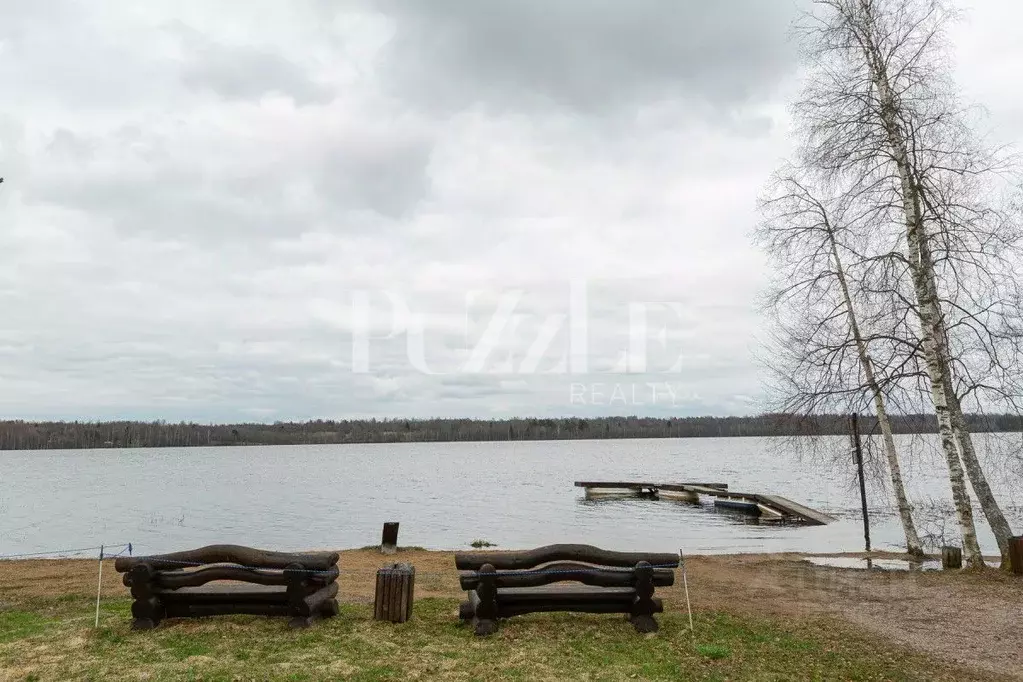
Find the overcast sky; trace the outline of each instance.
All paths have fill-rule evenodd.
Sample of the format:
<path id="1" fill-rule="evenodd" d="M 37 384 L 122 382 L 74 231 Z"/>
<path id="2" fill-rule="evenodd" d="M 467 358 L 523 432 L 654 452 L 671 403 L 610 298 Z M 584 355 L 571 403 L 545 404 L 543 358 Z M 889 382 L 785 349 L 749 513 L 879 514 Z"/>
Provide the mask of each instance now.
<path id="1" fill-rule="evenodd" d="M 146 418 L 265 421 L 322 417 L 742 414 L 759 410 L 760 380 L 753 357 L 760 326 L 754 303 L 765 282 L 764 260 L 749 244 L 757 191 L 790 146 L 785 104 L 797 85 L 799 64 L 786 34 L 799 0 L 450 0 L 44 1 L 0 0 L 0 317 L 0 418 Z M 1016 143 L 1023 132 L 1021 8 L 1008 0 L 983 0 L 956 31 L 960 81 L 968 97 L 988 106 L 998 139 Z M 628 310 L 649 302 L 645 345 L 638 343 Z M 646 366 L 621 364 L 630 340 L 647 348 Z M 359 339 L 358 301 L 365 301 L 372 339 Z"/>

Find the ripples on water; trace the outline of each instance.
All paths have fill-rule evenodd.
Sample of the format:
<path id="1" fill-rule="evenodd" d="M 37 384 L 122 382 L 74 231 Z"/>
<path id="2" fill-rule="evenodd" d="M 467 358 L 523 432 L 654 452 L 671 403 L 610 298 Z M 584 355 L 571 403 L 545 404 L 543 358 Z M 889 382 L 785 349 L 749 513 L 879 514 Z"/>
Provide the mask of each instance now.
<path id="1" fill-rule="evenodd" d="M 779 439 L 744 438 L 478 443 L 0 452 L 0 555 L 131 541 L 139 553 L 162 552 L 213 543 L 234 543 L 278 549 L 357 547 L 378 543 L 383 521 L 401 521 L 400 543 L 438 549 L 466 548 L 473 539 L 484 539 L 504 548 L 522 548 L 557 542 L 584 542 L 610 548 L 701 553 L 803 551 L 820 552 L 858 551 L 863 545 L 858 493 L 849 470 L 827 470 L 804 463 Z M 838 517 L 837 522 L 821 527 L 758 525 L 746 517 L 680 501 L 627 498 L 587 500 L 575 480 L 722 481 L 735 490 L 780 494 Z M 876 549 L 898 549 L 902 532 L 884 491 L 871 488 L 872 540 Z M 918 500 L 946 500 L 948 490 L 940 460 L 906 467 L 911 493 Z M 1007 508 L 1012 481 L 995 481 L 996 488 Z M 947 533 L 956 527 L 947 511 L 937 523 Z M 985 552 L 995 548 L 988 529 L 980 527 Z M 1023 525 L 1019 507 L 1011 509 L 1015 528 Z M 842 450 L 846 439 L 835 438 L 830 445 Z"/>

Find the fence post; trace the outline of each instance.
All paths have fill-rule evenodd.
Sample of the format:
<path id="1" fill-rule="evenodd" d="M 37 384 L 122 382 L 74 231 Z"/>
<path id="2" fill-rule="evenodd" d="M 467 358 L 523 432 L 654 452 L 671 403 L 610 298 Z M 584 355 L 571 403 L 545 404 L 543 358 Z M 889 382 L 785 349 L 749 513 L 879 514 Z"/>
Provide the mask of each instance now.
<path id="1" fill-rule="evenodd" d="M 386 554 L 393 554 L 397 552 L 397 547 L 399 524 L 398 522 L 385 522 L 383 526 L 381 546 L 381 553 Z"/>
<path id="2" fill-rule="evenodd" d="M 863 524 L 864 528 L 865 548 L 867 552 L 871 552 L 871 546 L 869 522 L 868 508 L 867 504 L 861 444 L 859 428 L 858 413 L 851 414 L 851 428 L 853 440 L 855 462 L 857 467 L 861 500 Z"/>

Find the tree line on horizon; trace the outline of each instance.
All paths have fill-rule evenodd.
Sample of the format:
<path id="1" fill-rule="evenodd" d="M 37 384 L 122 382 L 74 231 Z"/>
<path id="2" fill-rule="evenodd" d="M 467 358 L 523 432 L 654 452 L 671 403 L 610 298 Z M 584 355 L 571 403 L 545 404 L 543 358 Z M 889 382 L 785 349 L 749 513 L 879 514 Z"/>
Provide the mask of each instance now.
<path id="1" fill-rule="evenodd" d="M 272 445 L 487 441 L 732 437 L 757 437 L 849 435 L 850 416 L 837 414 L 808 417 L 786 414 L 766 414 L 757 416 L 657 418 L 647 417 L 555 418 L 523 418 L 496 420 L 454 419 L 315 420 L 300 422 L 213 424 L 128 421 L 92 422 L 37 422 L 14 420 L 0 422 L 0 450 L 15 450 Z M 1023 416 L 1011 414 L 987 415 L 967 415 L 972 432 L 1023 432 Z M 932 414 L 891 415 L 892 431 L 899 434 L 926 434 L 938 431 Z M 876 416 L 860 415 L 860 430 L 865 434 L 879 433 Z"/>

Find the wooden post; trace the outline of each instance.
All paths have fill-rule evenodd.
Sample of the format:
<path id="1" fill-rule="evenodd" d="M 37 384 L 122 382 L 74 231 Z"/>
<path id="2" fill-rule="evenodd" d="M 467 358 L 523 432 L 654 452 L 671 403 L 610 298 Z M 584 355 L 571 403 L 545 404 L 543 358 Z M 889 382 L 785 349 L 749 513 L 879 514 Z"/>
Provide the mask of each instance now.
<path id="1" fill-rule="evenodd" d="M 408 621 L 411 617 L 413 608 L 414 594 L 415 568 L 410 564 L 399 564 L 379 569 L 377 573 L 374 607 L 374 619 L 396 623 L 402 623 Z"/>
<path id="2" fill-rule="evenodd" d="M 399 522 L 385 522 L 383 528 L 381 546 L 381 552 L 384 554 L 394 554 L 397 550 L 397 546 Z"/>
<path id="3" fill-rule="evenodd" d="M 309 579 L 310 574 L 302 564 L 296 562 L 287 565 L 282 572 L 286 582 L 286 591 L 289 615 L 291 616 L 289 627 L 297 629 L 309 627 L 315 621 L 319 614 L 311 611 L 304 600 L 316 589 L 311 586 Z"/>
<path id="4" fill-rule="evenodd" d="M 474 616 L 473 620 L 474 632 L 475 636 L 487 636 L 495 633 L 498 628 L 498 615 L 496 575 L 497 571 L 492 564 L 487 563 L 480 568 L 477 574 L 480 580 L 479 584 L 475 591 L 475 600 L 470 599 L 470 603 L 475 602 Z"/>
<path id="5" fill-rule="evenodd" d="M 942 568 L 946 570 L 962 568 L 962 548 L 954 546 L 943 546 L 941 552 Z"/>
<path id="6" fill-rule="evenodd" d="M 858 414 L 854 412 L 851 416 L 851 428 L 853 440 L 855 462 L 857 467 L 860 491 L 865 543 L 865 551 L 870 552 L 871 548 L 868 508 L 867 504 L 863 463 L 858 418 Z"/>
<path id="7" fill-rule="evenodd" d="M 1016 536 L 1009 539 L 1009 552 L 1010 568 L 1015 575 L 1023 576 L 1023 536 Z"/>
<path id="8" fill-rule="evenodd" d="M 646 561 L 641 561 L 636 564 L 635 571 L 635 586 L 636 594 L 630 614 L 630 621 L 638 632 L 643 633 L 657 632 L 659 626 L 653 616 L 656 608 L 652 598 L 654 591 L 652 565 Z"/>
<path id="9" fill-rule="evenodd" d="M 151 566 L 145 563 L 141 563 L 132 567 L 126 579 L 126 584 L 130 581 L 131 594 L 134 600 L 131 609 L 133 617 L 132 630 L 147 630 L 155 628 L 165 615 L 166 610 L 164 604 L 155 593 L 154 572 Z"/>

